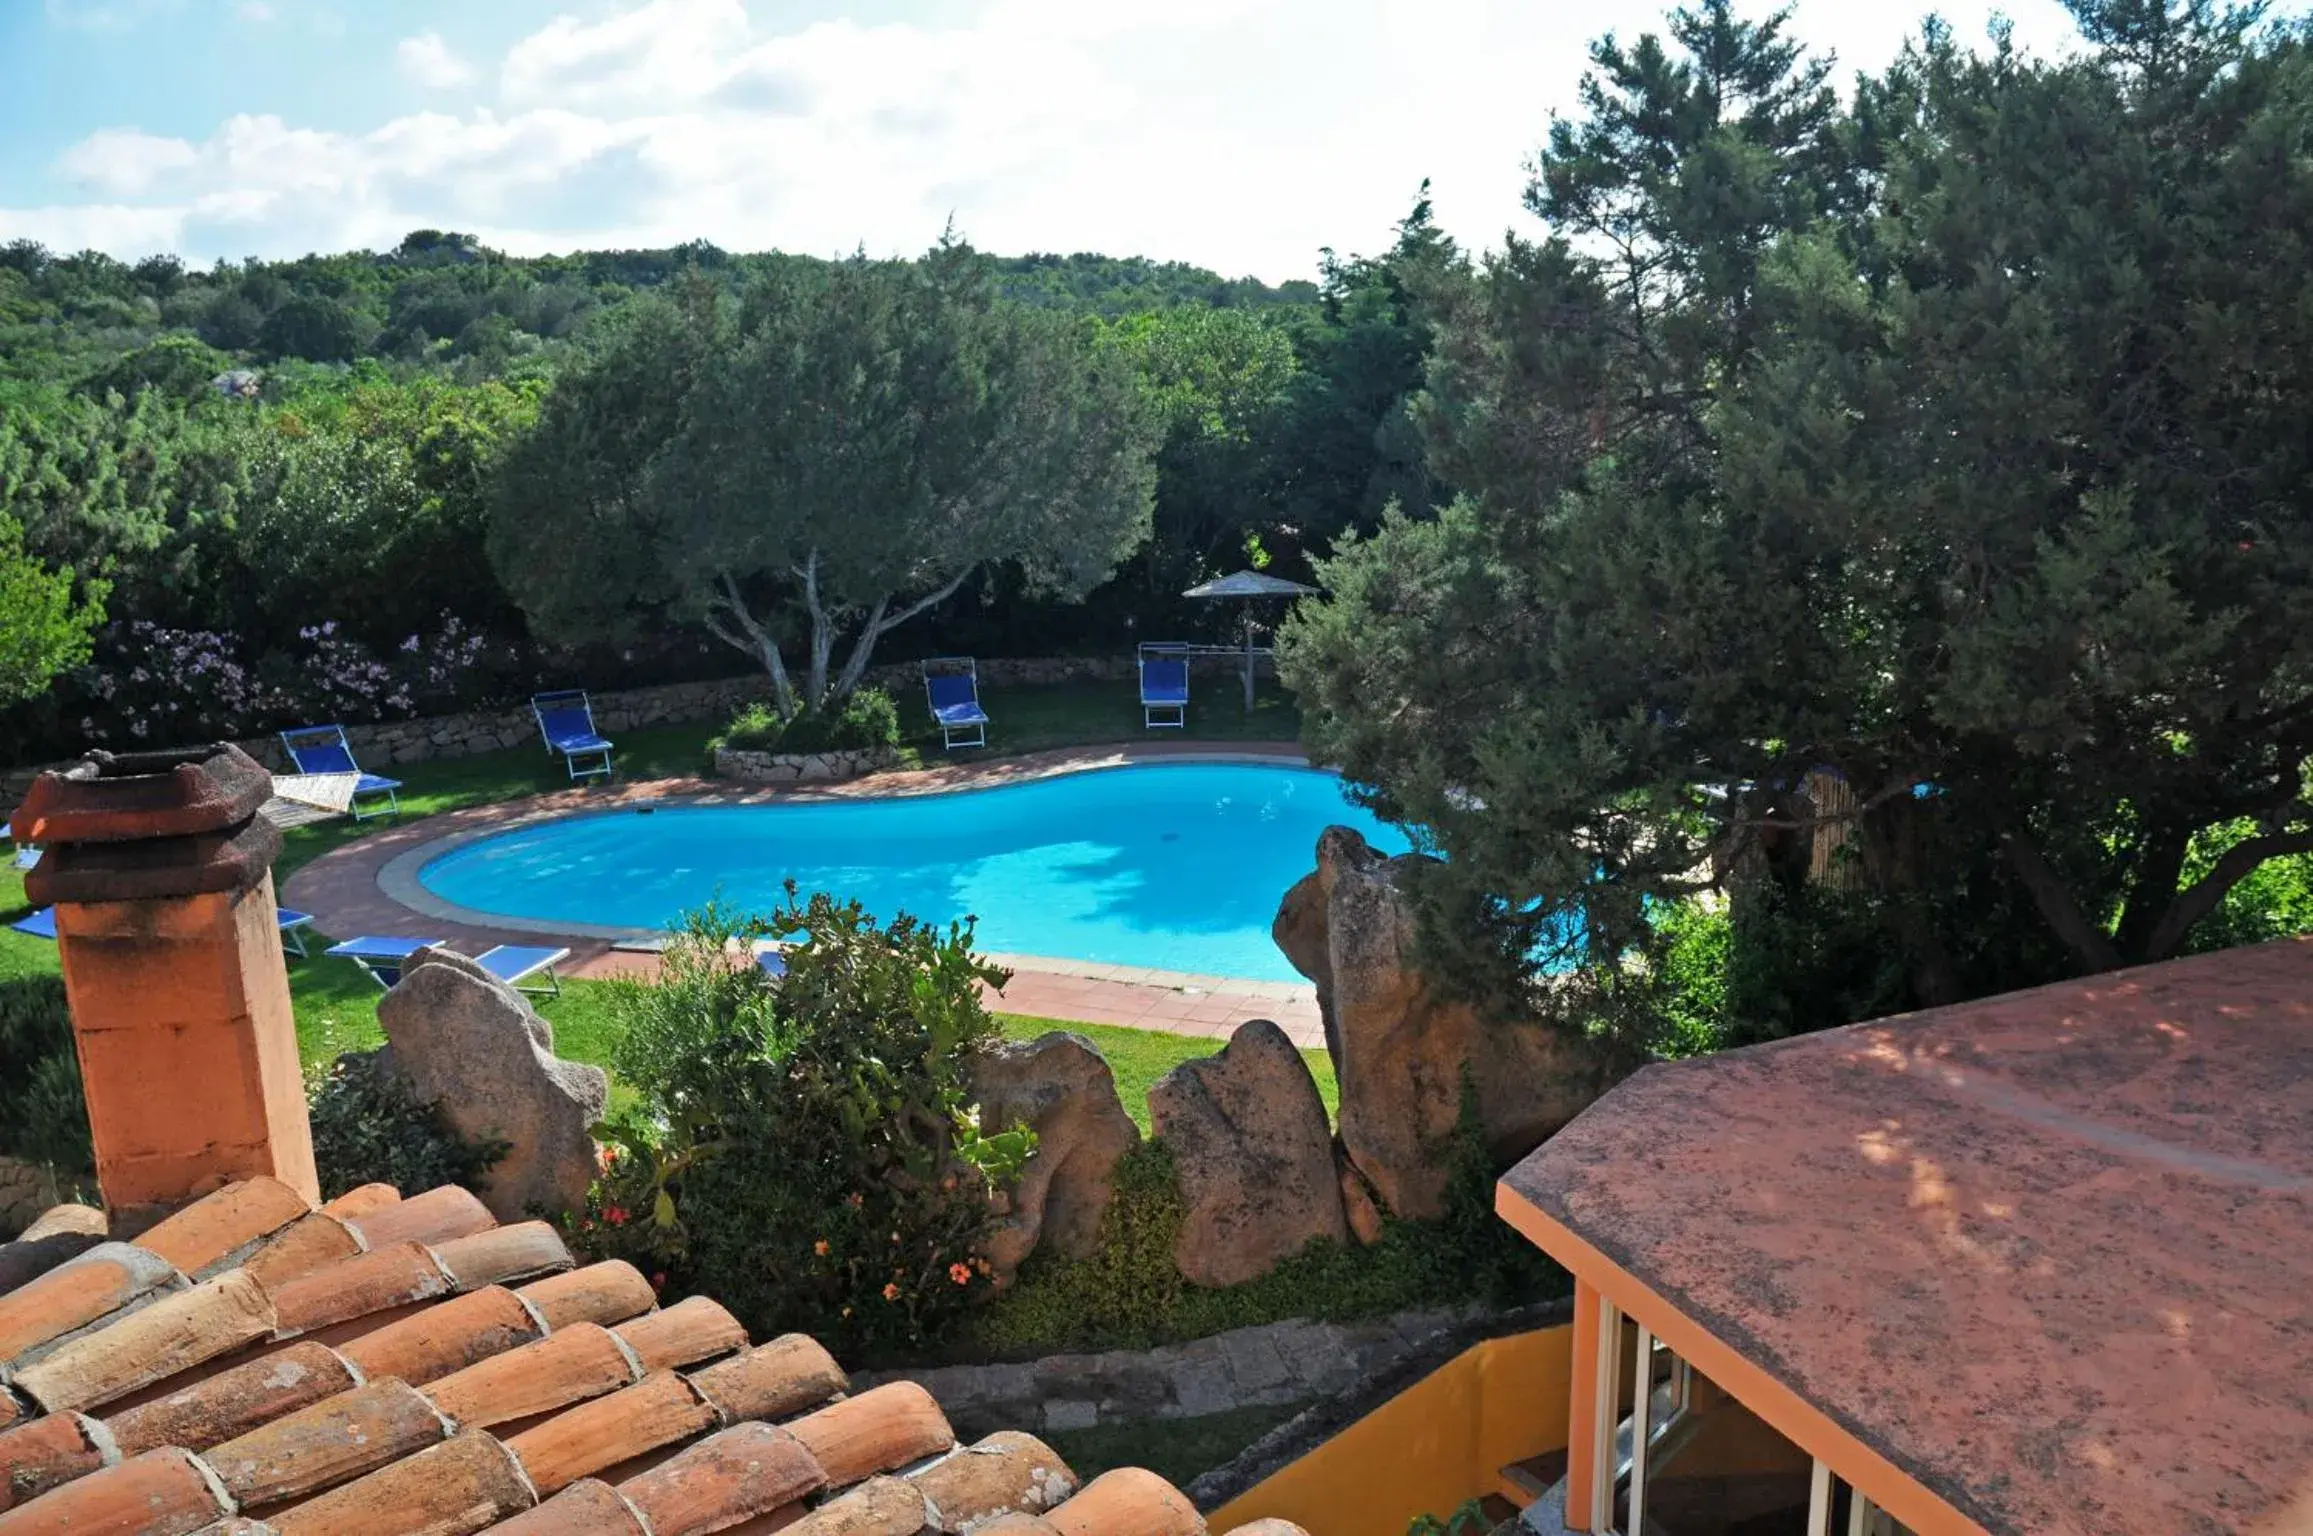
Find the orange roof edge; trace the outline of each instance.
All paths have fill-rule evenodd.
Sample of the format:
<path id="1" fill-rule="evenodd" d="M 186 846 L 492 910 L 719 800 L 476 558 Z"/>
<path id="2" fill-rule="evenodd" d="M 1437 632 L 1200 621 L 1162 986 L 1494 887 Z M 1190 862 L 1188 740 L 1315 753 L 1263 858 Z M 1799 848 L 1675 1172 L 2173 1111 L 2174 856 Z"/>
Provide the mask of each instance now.
<path id="1" fill-rule="evenodd" d="M 1496 1185 L 1496 1212 L 1519 1232 L 1649 1330 L 1712 1381 L 1734 1394 L 1746 1407 L 1920 1536 L 1990 1536 L 1986 1529 L 1958 1511 L 1761 1368 L 1746 1359 L 1504 1182 Z"/>

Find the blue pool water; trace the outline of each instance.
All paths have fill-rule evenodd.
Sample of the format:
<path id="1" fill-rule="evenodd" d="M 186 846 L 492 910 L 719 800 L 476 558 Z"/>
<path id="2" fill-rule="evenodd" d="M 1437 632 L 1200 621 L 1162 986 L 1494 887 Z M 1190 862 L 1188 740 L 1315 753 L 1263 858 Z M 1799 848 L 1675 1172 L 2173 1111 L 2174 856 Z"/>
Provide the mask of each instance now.
<path id="1" fill-rule="evenodd" d="M 987 790 L 887 799 L 589 814 L 532 825 L 463 846 L 425 864 L 417 878 L 441 900 L 493 914 L 657 930 L 712 898 L 745 910 L 770 911 L 782 901 L 782 881 L 858 900 L 881 918 L 903 911 L 938 923 L 976 914 L 981 949 L 1266 980 L 1299 981 L 1268 935 L 1282 894 L 1314 866 L 1315 841 L 1328 824 L 1352 826 L 1386 854 L 1406 851 L 1404 835 L 1347 802 L 1337 778 L 1314 770 L 1254 765 L 1172 764 L 1095 771 Z"/>

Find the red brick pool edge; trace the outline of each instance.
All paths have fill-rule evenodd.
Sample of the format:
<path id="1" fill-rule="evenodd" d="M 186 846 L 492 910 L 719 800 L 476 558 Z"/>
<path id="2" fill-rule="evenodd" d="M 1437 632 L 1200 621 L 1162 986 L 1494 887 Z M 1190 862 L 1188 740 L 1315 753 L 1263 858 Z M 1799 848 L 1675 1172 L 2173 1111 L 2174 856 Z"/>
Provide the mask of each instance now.
<path id="1" fill-rule="evenodd" d="M 282 904 L 313 914 L 319 930 L 340 937 L 369 933 L 433 936 L 469 954 L 503 943 L 567 945 L 573 953 L 564 973 L 585 979 L 655 973 L 657 956 L 599 935 L 561 934 L 456 921 L 418 911 L 388 893 L 380 879 L 389 864 L 430 843 L 479 835 L 543 816 L 643 802 L 747 804 L 936 793 L 1150 761 L 1303 762 L 1299 748 L 1286 743 L 1213 744 L 1152 742 L 1045 752 L 985 762 L 946 762 L 924 769 L 891 771 L 838 785 L 769 789 L 700 778 L 665 779 L 568 790 L 434 815 L 380 830 L 318 858 L 291 876 L 282 890 Z M 1223 1039 L 1251 1018 L 1273 1019 L 1298 1046 L 1322 1047 L 1323 1035 L 1313 987 L 1000 953 L 991 957 L 1015 973 L 1001 994 L 990 992 L 989 1007 L 1011 1014 Z"/>

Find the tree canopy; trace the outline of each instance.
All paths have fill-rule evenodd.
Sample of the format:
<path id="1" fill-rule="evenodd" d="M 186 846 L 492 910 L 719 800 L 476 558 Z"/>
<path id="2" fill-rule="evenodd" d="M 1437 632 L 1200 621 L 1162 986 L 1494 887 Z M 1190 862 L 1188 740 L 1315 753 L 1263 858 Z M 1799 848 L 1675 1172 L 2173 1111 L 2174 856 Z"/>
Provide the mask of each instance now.
<path id="1" fill-rule="evenodd" d="M 34 696 L 56 675 L 88 658 L 93 630 L 101 620 L 102 585 L 95 585 L 85 596 L 77 595 L 71 572 L 48 569 L 24 551 L 21 529 L 13 522 L 0 517 L 0 706 Z"/>
<path id="2" fill-rule="evenodd" d="M 2059 63 L 1963 50 L 1936 28 L 1842 111 L 1780 28 L 1715 0 L 1673 15 L 1669 38 L 1598 45 L 1581 115 L 1554 128 L 1529 197 L 1550 233 L 1448 277 L 1421 412 L 1432 470 L 1468 494 L 1433 521 L 1398 518 L 1324 567 L 1332 602 L 1305 606 L 1286 637 L 1287 675 L 1313 707 L 1312 740 L 1447 854 L 1431 904 L 1503 972 L 1563 971 L 1544 1001 L 1646 1039 L 1679 900 L 1721 882 L 1764 909 L 1809 882 L 1813 849 L 1836 848 L 1835 888 L 1901 961 L 1904 988 L 1878 1011 L 2178 953 L 2233 886 L 2269 858 L 2313 849 L 2313 632 L 2301 620 L 2313 574 L 2313 316 L 2300 299 L 2313 209 L 2313 68 L 2303 38 L 2203 4 L 2074 0 L 2089 51 Z"/>
<path id="3" fill-rule="evenodd" d="M 702 284 L 671 302 L 639 309 L 559 384 L 507 475 L 491 544 L 502 576 L 534 622 L 550 632 L 590 637 L 665 618 L 693 621 L 764 667 L 783 711 L 821 708 L 856 688 L 882 635 L 952 595 L 977 568 L 1002 562 L 1037 589 L 1081 597 L 1147 536 L 1152 438 L 1127 361 L 1075 318 L 1001 301 L 984 263 L 965 246 L 945 243 L 919 262 L 785 263 L 758 277 L 733 305 Z"/>

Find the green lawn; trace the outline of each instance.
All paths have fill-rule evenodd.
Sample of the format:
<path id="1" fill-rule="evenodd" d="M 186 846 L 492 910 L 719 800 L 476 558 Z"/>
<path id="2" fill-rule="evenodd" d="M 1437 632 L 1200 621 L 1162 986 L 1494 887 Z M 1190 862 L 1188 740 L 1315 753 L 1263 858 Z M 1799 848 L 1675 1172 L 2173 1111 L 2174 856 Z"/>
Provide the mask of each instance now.
<path id="1" fill-rule="evenodd" d="M 913 760 L 971 760 L 1060 747 L 1163 738 L 1227 741 L 1295 739 L 1300 719 L 1289 697 L 1266 685 L 1249 717 L 1233 683 L 1200 681 L 1185 731 L 1145 731 L 1131 683 L 985 689 L 982 699 L 992 719 L 988 749 L 941 753 L 917 692 L 900 691 L 901 720 L 913 732 L 906 749 Z M 571 787 L 561 767 L 541 750 L 517 749 L 464 758 L 400 765 L 368 764 L 401 780 L 404 821 Z M 291 962 L 290 979 L 302 1055 L 309 1064 L 383 1043 L 375 1014 L 379 990 L 356 966 L 318 955 L 336 936 L 313 935 L 314 958 Z M 1146 1088 L 1179 1061 L 1216 1051 L 1217 1041 L 1071 1023 L 1064 1026 L 1092 1036 L 1112 1063 L 1125 1104 L 1144 1125 Z M 635 780 L 700 773 L 718 721 L 617 733 L 620 777 Z M 615 1039 L 601 985 L 568 981 L 562 997 L 545 1001 L 540 1010 L 555 1026 L 558 1051 L 572 1059 L 606 1065 Z M 392 823 L 341 819 L 287 830 L 275 872 L 278 883 L 318 856 Z M 55 945 L 0 929 L 0 977 L 56 970 Z M 0 924 L 27 911 L 19 872 L 0 868 Z M 1309 1055 L 1330 1111 L 1336 1094 L 1329 1064 L 1320 1051 Z M 1056 1026 L 1042 1021 L 1005 1019 L 1006 1032 L 1027 1038 Z"/>
<path id="2" fill-rule="evenodd" d="M 999 1021 L 1007 1038 L 1024 1041 L 1058 1029 L 1087 1036 L 1108 1062 L 1124 1105 L 1145 1134 L 1150 1130 L 1146 1094 L 1158 1079 L 1182 1062 L 1216 1053 L 1225 1041 L 1115 1026 L 999 1015 Z M 1303 1050 L 1330 1120 L 1338 1117 L 1338 1087 L 1329 1055 L 1323 1050 Z"/>

